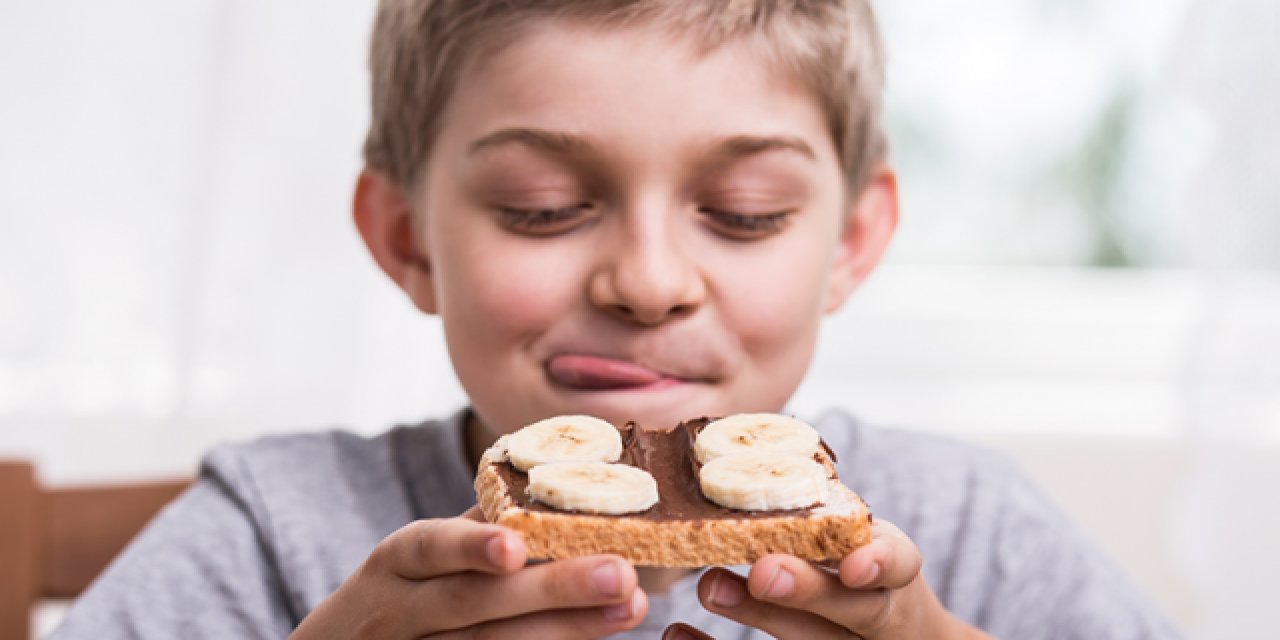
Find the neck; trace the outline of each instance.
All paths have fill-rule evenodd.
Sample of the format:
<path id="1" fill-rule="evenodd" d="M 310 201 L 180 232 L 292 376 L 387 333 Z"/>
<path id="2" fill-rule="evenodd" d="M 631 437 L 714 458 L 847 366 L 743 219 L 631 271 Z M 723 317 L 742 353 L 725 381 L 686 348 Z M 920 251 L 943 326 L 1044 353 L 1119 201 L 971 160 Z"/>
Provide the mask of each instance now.
<path id="1" fill-rule="evenodd" d="M 485 450 L 492 445 L 496 438 L 492 436 L 473 410 L 468 409 L 464 417 L 462 426 L 463 434 L 463 444 L 470 468 L 473 472 L 478 468 L 479 462 Z"/>

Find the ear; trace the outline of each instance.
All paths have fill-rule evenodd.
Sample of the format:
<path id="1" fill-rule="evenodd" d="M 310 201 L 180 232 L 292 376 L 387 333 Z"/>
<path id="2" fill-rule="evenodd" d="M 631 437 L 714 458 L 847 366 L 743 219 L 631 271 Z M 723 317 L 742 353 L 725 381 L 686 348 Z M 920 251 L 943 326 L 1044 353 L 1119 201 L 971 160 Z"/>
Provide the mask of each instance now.
<path id="1" fill-rule="evenodd" d="M 403 290 L 418 309 L 427 314 L 437 314 L 438 307 L 430 262 L 415 232 L 414 217 L 405 192 L 385 175 L 366 168 L 359 176 L 353 200 L 353 211 L 355 224 L 372 257 L 385 274 Z"/>
<path id="2" fill-rule="evenodd" d="M 851 204 L 841 234 L 828 284 L 824 313 L 830 313 L 839 309 L 853 292 L 869 275 L 882 258 L 896 228 L 898 220 L 898 197 L 896 175 L 887 165 L 881 164 L 872 173 L 867 184 Z"/>

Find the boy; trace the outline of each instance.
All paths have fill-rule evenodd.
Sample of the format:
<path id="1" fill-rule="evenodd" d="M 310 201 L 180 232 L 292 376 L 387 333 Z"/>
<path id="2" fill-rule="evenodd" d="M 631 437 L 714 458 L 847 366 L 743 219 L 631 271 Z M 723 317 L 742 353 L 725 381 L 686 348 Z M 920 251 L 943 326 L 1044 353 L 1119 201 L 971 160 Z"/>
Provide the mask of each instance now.
<path id="1" fill-rule="evenodd" d="M 743 576 L 718 568 L 697 575 L 633 567 L 608 555 L 528 565 L 518 535 L 476 519 L 470 482 L 480 452 L 498 436 L 550 415 L 580 413 L 662 427 L 694 416 L 782 410 L 808 367 L 821 316 L 839 307 L 879 260 L 897 222 L 896 185 L 885 158 L 878 116 L 882 63 L 871 13 L 861 2 L 617 0 L 382 0 L 373 41 L 373 121 L 354 201 L 356 223 L 376 262 L 422 312 L 442 317 L 451 358 L 472 405 L 455 416 L 365 440 L 337 433 L 277 438 L 212 452 L 197 486 L 165 512 L 72 610 L 61 636 L 121 634 L 159 637 L 592 638 L 630 631 L 638 637 L 694 637 L 698 628 L 720 638 L 983 638 L 1153 638 L 1177 635 L 1005 462 L 952 443 L 865 427 L 836 412 L 816 423 L 843 463 L 841 475 L 878 510 L 874 542 L 827 569 L 780 554 L 761 559 Z"/>

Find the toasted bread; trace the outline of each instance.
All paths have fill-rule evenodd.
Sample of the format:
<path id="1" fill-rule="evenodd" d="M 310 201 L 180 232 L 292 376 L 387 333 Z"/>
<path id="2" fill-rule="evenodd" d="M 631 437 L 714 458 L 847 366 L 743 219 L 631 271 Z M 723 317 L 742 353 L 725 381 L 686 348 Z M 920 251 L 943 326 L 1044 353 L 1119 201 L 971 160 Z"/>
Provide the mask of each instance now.
<path id="1" fill-rule="evenodd" d="M 772 511 L 745 511 L 723 508 L 705 499 L 698 487 L 698 463 L 689 454 L 692 437 L 708 421 L 700 418 L 663 431 L 646 430 L 632 424 L 620 429 L 627 445 L 622 461 L 650 472 L 658 483 L 659 502 L 646 512 L 622 515 L 605 515 L 560 511 L 537 502 L 524 495 L 528 477 L 509 463 L 503 438 L 483 453 L 475 483 L 478 500 L 486 519 L 522 533 L 531 558 L 560 559 L 595 554 L 616 554 L 642 566 L 685 567 L 748 564 L 769 553 L 784 553 L 815 561 L 837 559 L 871 540 L 871 513 L 860 497 L 837 479 L 831 452 L 824 445 L 814 458 L 828 470 L 828 500 L 807 508 Z"/>

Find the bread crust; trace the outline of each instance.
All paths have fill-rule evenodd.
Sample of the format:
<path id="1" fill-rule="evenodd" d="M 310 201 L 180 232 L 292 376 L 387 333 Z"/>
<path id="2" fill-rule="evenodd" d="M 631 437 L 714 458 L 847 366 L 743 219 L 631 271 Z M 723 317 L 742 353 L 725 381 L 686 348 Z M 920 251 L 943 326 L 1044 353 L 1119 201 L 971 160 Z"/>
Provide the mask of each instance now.
<path id="1" fill-rule="evenodd" d="M 640 566 L 691 567 L 748 564 L 769 553 L 784 553 L 815 561 L 838 559 L 871 540 L 871 514 L 860 497 L 832 476 L 829 502 L 802 515 L 780 515 L 776 517 L 690 519 L 657 521 L 646 518 L 530 510 L 520 506 L 510 494 L 510 488 L 495 466 L 507 463 L 500 443 L 486 451 L 479 465 L 475 485 L 479 504 L 486 519 L 522 533 L 530 558 L 561 559 L 596 554 L 617 554 Z"/>

